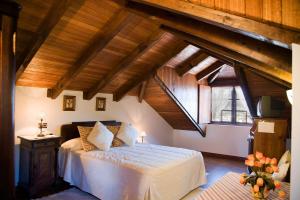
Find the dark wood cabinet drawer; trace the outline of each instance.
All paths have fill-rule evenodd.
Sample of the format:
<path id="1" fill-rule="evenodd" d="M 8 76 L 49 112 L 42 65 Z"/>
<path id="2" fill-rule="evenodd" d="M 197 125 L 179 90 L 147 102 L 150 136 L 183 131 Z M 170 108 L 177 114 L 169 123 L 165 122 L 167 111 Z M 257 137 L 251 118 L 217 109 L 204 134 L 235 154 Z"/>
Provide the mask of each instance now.
<path id="1" fill-rule="evenodd" d="M 58 143 L 55 141 L 49 140 L 47 141 L 37 141 L 33 143 L 33 148 L 45 147 L 54 146 Z"/>

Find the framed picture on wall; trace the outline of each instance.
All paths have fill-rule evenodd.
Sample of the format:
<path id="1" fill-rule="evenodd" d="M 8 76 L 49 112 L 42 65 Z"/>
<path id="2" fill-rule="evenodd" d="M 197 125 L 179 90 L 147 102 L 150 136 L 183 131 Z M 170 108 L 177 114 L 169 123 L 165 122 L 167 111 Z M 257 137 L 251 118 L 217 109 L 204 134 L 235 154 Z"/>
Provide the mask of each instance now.
<path id="1" fill-rule="evenodd" d="M 63 111 L 75 111 L 76 105 L 76 96 L 74 96 L 64 95 L 63 100 Z"/>
<path id="2" fill-rule="evenodd" d="M 106 98 L 101 97 L 97 97 L 96 100 L 96 111 L 105 111 L 106 107 Z"/>

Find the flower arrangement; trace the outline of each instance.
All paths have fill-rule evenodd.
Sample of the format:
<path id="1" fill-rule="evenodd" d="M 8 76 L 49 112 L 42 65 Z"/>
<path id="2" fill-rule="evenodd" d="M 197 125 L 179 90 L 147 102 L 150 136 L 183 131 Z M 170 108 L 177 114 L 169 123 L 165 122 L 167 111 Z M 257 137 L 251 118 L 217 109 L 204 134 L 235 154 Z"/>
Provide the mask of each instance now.
<path id="1" fill-rule="evenodd" d="M 248 155 L 245 164 L 251 168 L 252 172 L 250 175 L 243 173 L 240 178 L 240 183 L 244 185 L 248 184 L 248 182 L 251 186 L 251 191 L 254 198 L 255 199 L 265 199 L 269 196 L 269 191 L 272 190 L 279 189 L 278 194 L 280 198 L 284 198 L 285 196 L 285 192 L 281 190 L 279 190 L 281 188 L 281 182 L 277 181 L 272 178 L 272 174 L 275 172 L 278 172 L 277 160 L 276 158 L 272 158 L 266 157 L 260 152 L 256 152 L 255 155 L 253 154 Z"/>

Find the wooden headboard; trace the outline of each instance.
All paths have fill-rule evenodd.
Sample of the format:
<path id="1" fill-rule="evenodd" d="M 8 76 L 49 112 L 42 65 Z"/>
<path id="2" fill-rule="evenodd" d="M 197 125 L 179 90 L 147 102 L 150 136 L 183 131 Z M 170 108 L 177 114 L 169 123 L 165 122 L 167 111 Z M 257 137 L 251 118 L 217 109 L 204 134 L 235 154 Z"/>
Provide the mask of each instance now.
<path id="1" fill-rule="evenodd" d="M 95 125 L 96 121 L 87 121 L 85 122 L 73 122 L 70 124 L 66 124 L 61 126 L 61 143 L 62 143 L 74 138 L 80 137 L 79 132 L 77 126 L 81 126 L 92 127 Z M 113 121 L 115 120 L 111 120 L 109 121 L 99 121 L 102 123 L 107 126 L 120 126 L 121 124 L 121 122 Z"/>

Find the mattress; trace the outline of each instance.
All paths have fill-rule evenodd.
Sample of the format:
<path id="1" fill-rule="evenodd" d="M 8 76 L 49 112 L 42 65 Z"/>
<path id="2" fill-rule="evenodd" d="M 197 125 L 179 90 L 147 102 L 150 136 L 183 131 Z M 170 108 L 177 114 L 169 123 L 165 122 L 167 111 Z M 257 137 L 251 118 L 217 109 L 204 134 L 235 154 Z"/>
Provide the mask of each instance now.
<path id="1" fill-rule="evenodd" d="M 88 152 L 81 151 L 72 151 L 68 149 L 59 148 L 59 174 L 64 180 L 93 195 L 103 200 L 173 200 L 180 199 L 192 190 L 201 185 L 206 183 L 205 168 L 203 158 L 201 153 L 196 151 L 179 148 L 148 144 L 137 144 L 133 147 L 115 147 L 106 152 L 97 150 Z"/>

